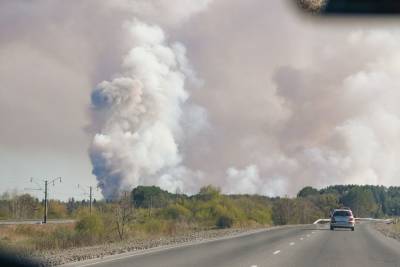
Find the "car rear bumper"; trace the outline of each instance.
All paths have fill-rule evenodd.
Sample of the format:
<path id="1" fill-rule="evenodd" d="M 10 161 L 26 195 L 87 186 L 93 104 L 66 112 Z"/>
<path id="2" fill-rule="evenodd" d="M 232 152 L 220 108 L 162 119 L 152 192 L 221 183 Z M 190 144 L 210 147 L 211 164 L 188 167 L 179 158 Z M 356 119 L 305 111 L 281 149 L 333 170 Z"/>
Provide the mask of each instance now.
<path id="1" fill-rule="evenodd" d="M 337 222 L 335 223 L 330 223 L 330 226 L 336 228 L 354 228 L 354 225 L 356 224 L 348 222 L 343 223 L 345 222 Z"/>

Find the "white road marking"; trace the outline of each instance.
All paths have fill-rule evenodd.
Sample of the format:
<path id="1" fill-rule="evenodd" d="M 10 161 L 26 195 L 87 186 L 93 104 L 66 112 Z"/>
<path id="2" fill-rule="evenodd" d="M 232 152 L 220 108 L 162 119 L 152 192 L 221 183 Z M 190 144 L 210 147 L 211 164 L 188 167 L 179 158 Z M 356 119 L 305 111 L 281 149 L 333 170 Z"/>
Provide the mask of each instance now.
<path id="1" fill-rule="evenodd" d="M 302 238 L 301 236 L 300 240 L 304 240 L 303 236 Z"/>
<path id="2" fill-rule="evenodd" d="M 250 267 L 259 267 L 257 265 L 253 265 Z"/>
<path id="3" fill-rule="evenodd" d="M 314 232 L 314 231 L 310 233 L 312 234 L 316 233 Z"/>
<path id="4" fill-rule="evenodd" d="M 310 234 L 307 234 L 307 237 L 310 237 Z"/>
<path id="5" fill-rule="evenodd" d="M 272 253 L 275 255 L 276 255 L 280 253 L 282 251 L 278 250 Z"/>
<path id="6" fill-rule="evenodd" d="M 295 242 L 291 242 L 290 245 L 291 246 L 295 245 Z"/>

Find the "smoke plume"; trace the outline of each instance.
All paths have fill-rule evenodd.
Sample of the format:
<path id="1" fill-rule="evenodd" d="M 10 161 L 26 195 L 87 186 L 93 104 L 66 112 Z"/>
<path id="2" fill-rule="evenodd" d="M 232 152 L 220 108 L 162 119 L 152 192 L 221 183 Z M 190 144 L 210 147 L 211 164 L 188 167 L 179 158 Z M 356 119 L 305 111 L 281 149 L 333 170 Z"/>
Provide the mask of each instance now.
<path id="1" fill-rule="evenodd" d="M 123 60 L 122 73 L 116 75 L 112 80 L 99 83 L 92 93 L 94 127 L 99 130 L 95 135 L 90 150 L 90 156 L 93 166 L 93 173 L 97 178 L 103 194 L 107 198 L 114 198 L 118 196 L 121 190 L 128 190 L 137 185 L 156 184 L 171 191 L 178 189 L 190 190 L 189 186 L 199 174 L 180 166 L 182 158 L 179 148 L 179 143 L 184 137 L 181 124 L 184 119 L 182 112 L 187 112 L 186 116 L 194 116 L 202 108 L 186 103 L 189 95 L 185 88 L 185 83 L 188 78 L 195 82 L 196 78 L 187 61 L 185 47 L 179 43 L 170 44 L 163 30 L 158 26 L 146 24 L 137 19 L 133 21 L 123 25 L 128 29 L 133 46 Z M 181 0 L 178 1 L 151 1 L 146 4 L 139 2 L 118 1 L 114 4 L 120 7 L 132 6 L 133 10 L 144 10 L 141 14 L 144 18 L 152 14 L 158 8 L 163 7 L 167 18 L 172 18 L 171 23 L 175 24 L 186 19 L 191 13 L 199 11 L 211 1 L 199 1 L 195 4 Z M 200 121 L 191 123 L 201 125 L 202 118 L 197 117 Z M 180 9 L 186 6 L 192 9 Z M 178 11 L 172 7 L 179 7 Z"/>

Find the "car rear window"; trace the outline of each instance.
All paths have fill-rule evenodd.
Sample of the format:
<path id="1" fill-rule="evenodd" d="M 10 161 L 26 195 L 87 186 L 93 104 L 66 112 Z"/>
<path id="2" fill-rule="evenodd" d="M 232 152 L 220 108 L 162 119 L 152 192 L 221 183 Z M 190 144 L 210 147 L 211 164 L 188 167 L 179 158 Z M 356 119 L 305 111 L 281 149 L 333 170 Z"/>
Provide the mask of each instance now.
<path id="1" fill-rule="evenodd" d="M 351 213 L 348 211 L 335 211 L 333 216 L 343 216 L 343 217 L 347 216 L 351 216 Z"/>

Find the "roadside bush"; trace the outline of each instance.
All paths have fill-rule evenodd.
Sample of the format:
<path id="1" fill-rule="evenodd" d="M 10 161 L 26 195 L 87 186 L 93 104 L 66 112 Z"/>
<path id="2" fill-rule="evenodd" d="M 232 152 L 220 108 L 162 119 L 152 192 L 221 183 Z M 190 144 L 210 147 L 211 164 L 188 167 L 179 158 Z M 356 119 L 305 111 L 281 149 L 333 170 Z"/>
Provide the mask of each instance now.
<path id="1" fill-rule="evenodd" d="M 63 226 L 65 227 L 56 228 L 54 232 L 52 234 L 50 239 L 54 240 L 55 246 L 57 248 L 65 248 L 72 247 L 75 245 L 75 241 L 76 235 L 74 230 L 69 227 Z"/>
<path id="2" fill-rule="evenodd" d="M 99 216 L 95 214 L 93 215 L 87 215 L 81 218 L 77 223 L 75 227 L 75 230 L 82 240 L 94 241 L 97 240 L 103 235 L 104 231 L 104 226 L 103 222 Z"/>
<path id="3" fill-rule="evenodd" d="M 31 238 L 31 242 L 35 248 L 39 250 L 58 249 L 63 249 L 75 246 L 76 242 L 76 238 L 75 231 L 71 227 L 65 226 L 61 226 L 54 229 L 54 230 L 46 235 L 38 236 Z"/>
<path id="4" fill-rule="evenodd" d="M 250 219 L 258 223 L 263 225 L 272 224 L 272 218 L 271 213 L 269 210 L 265 209 L 264 210 L 262 209 L 256 210 L 258 209 L 254 209 L 250 211 L 249 217 Z"/>
<path id="5" fill-rule="evenodd" d="M 221 229 L 230 228 L 233 226 L 234 220 L 233 218 L 227 215 L 222 215 L 217 219 L 216 226 Z"/>
<path id="6" fill-rule="evenodd" d="M 165 228 L 165 221 L 162 221 L 157 219 L 151 218 L 152 219 L 148 219 L 148 221 L 143 225 L 145 230 L 147 234 L 155 235 L 164 232 Z"/>
<path id="7" fill-rule="evenodd" d="M 176 205 L 171 205 L 166 208 L 162 213 L 163 217 L 170 220 L 184 220 L 190 218 L 191 214 L 190 210 L 189 210 L 183 206 L 178 204 L 174 204 Z"/>

